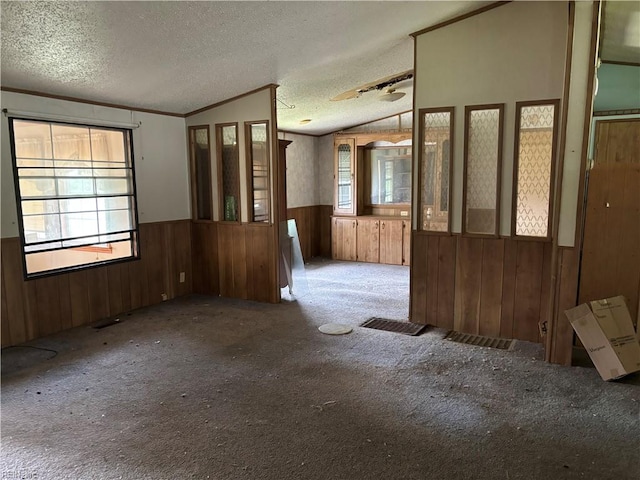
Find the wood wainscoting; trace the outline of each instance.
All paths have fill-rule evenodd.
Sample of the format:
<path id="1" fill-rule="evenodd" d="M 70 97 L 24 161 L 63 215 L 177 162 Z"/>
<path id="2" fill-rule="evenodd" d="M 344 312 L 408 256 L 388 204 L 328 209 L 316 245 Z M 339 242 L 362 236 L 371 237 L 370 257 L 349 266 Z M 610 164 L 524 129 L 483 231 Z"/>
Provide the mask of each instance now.
<path id="1" fill-rule="evenodd" d="M 206 295 L 220 295 L 219 261 L 218 260 L 218 235 L 217 222 L 207 221 L 193 221 L 192 226 L 192 246 L 193 292 Z"/>
<path id="2" fill-rule="evenodd" d="M 115 316 L 134 309 L 162 302 L 164 293 L 169 299 L 192 293 L 191 226 L 190 219 L 164 222 L 140 224 L 141 258 L 137 260 L 25 281 L 23 273 L 22 257 L 19 238 L 2 238 L 1 249 L 2 262 L 1 266 L 2 280 L 1 303 L 2 347 L 14 345 L 74 327 L 91 323 L 101 319 Z M 180 282 L 180 272 L 184 272 L 184 282 Z"/>
<path id="3" fill-rule="evenodd" d="M 540 342 L 539 323 L 548 320 L 551 282 L 551 243 L 509 238 L 482 238 L 423 234 L 414 231 L 412 237 L 411 304 L 411 321 L 467 333 Z"/>
<path id="4" fill-rule="evenodd" d="M 545 360 L 549 362 L 564 365 L 571 365 L 574 339 L 574 331 L 564 312 L 565 310 L 575 307 L 577 303 L 579 277 L 580 255 L 578 249 L 574 247 L 559 247 L 557 257 L 557 269 L 555 287 L 555 304 L 553 308 L 555 326 L 548 329 L 549 333 L 546 338 L 545 353 Z"/>
<path id="5" fill-rule="evenodd" d="M 300 207 L 287 209 L 287 219 L 295 219 L 303 257 L 306 261 L 313 257 L 320 256 L 331 258 L 331 217 L 333 213 L 333 207 L 330 205 L 316 205 L 312 206 Z"/>
<path id="6" fill-rule="evenodd" d="M 217 226 L 217 248 L 219 272 L 219 287 L 221 296 L 274 303 L 279 302 L 280 298 L 277 278 L 278 260 L 275 250 L 277 229 L 275 225 L 257 224 L 243 224 L 219 222 Z"/>

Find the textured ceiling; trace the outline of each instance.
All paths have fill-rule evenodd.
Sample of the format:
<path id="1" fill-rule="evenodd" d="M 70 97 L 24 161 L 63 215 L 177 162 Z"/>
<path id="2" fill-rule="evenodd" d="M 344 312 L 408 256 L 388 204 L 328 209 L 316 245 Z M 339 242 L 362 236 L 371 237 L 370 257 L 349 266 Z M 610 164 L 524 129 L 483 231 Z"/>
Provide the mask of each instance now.
<path id="1" fill-rule="evenodd" d="M 605 1 L 603 5 L 603 25 L 601 31 L 601 41 L 600 58 L 604 61 L 640 64 L 640 1 Z"/>
<path id="2" fill-rule="evenodd" d="M 406 96 L 395 102 L 379 102 L 377 91 L 369 92 L 356 99 L 330 103 L 329 99 L 358 85 L 413 68 L 413 41 L 408 34 L 491 3 L 472 1 L 420 2 L 89 2 L 2 2 L 1 37 L 1 82 L 3 86 L 176 113 L 186 113 L 271 83 L 278 84 L 278 125 L 280 129 L 315 134 L 321 134 L 412 109 L 411 81 L 398 84 L 396 90 L 407 92 Z M 311 119 L 311 123 L 300 125 L 302 119 Z"/>

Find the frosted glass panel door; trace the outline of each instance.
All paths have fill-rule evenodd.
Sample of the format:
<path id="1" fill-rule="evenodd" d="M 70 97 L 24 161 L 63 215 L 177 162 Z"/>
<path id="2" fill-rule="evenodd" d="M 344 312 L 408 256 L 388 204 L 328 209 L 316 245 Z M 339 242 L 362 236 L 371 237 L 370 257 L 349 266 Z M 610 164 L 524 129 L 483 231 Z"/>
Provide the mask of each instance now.
<path id="1" fill-rule="evenodd" d="M 335 160 L 334 213 L 351 214 L 355 213 L 355 139 L 339 139 L 335 147 Z"/>
<path id="2" fill-rule="evenodd" d="M 486 235 L 498 235 L 500 187 L 503 119 L 504 104 L 493 105 L 466 107 L 465 130 L 464 194 L 463 219 L 463 233 Z"/>

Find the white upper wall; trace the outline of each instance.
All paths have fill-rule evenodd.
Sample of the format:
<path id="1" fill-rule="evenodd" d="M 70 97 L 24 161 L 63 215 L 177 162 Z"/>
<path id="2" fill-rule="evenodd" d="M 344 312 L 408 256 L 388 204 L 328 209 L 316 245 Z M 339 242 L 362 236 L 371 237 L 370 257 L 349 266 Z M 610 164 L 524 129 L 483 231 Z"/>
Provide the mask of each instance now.
<path id="1" fill-rule="evenodd" d="M 141 223 L 186 219 L 190 217 L 189 186 L 185 122 L 183 118 L 139 112 L 3 91 L 1 95 L 1 108 L 45 115 L 77 117 L 98 124 L 102 122 L 142 123 L 139 129 L 133 129 L 133 145 L 139 219 Z M 4 238 L 18 236 L 17 212 L 7 116 L 1 115 L 1 235 Z"/>
<path id="2" fill-rule="evenodd" d="M 464 132 L 464 109 L 466 105 L 505 103 L 500 233 L 508 236 L 511 232 L 511 216 L 515 106 L 518 101 L 537 100 L 561 98 L 563 92 L 568 10 L 567 2 L 513 2 L 442 28 L 417 36 L 416 41 L 414 142 L 417 146 L 419 116 L 417 110 L 423 108 L 455 106 L 455 141 L 453 153 L 453 174 L 452 231 L 461 232 Z M 417 210 L 418 206 L 414 204 L 413 221 L 418 222 Z M 416 160 L 419 149 L 414 149 Z"/>
<path id="3" fill-rule="evenodd" d="M 217 164 L 216 139 L 215 124 L 232 123 L 238 123 L 238 136 L 240 180 L 240 196 L 241 218 L 243 222 L 248 221 L 249 215 L 247 205 L 247 164 L 246 160 L 244 122 L 269 121 L 270 146 L 276 139 L 272 138 L 273 124 L 271 98 L 271 89 L 267 87 L 259 91 L 236 99 L 186 118 L 186 127 L 208 125 L 210 136 L 211 172 L 212 180 L 213 220 L 220 220 L 219 209 Z M 271 155 L 270 177 L 272 186 L 270 206 L 271 210 L 271 219 L 273 219 L 274 191 L 273 163 L 275 159 Z M 183 134 L 186 138 L 187 133 L 183 129 Z"/>

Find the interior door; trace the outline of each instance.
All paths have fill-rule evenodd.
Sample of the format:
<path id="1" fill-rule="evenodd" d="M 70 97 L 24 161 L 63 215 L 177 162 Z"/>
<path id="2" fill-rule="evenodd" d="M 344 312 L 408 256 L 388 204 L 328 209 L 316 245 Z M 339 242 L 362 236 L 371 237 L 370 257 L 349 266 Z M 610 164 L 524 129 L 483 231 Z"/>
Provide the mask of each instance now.
<path id="1" fill-rule="evenodd" d="M 632 318 L 637 319 L 640 291 L 640 119 L 628 120 L 602 121 L 596 122 L 596 137 L 594 165 L 589 174 L 583 248 L 581 265 L 579 299 L 580 303 L 597 299 L 619 295 L 625 295 Z"/>

